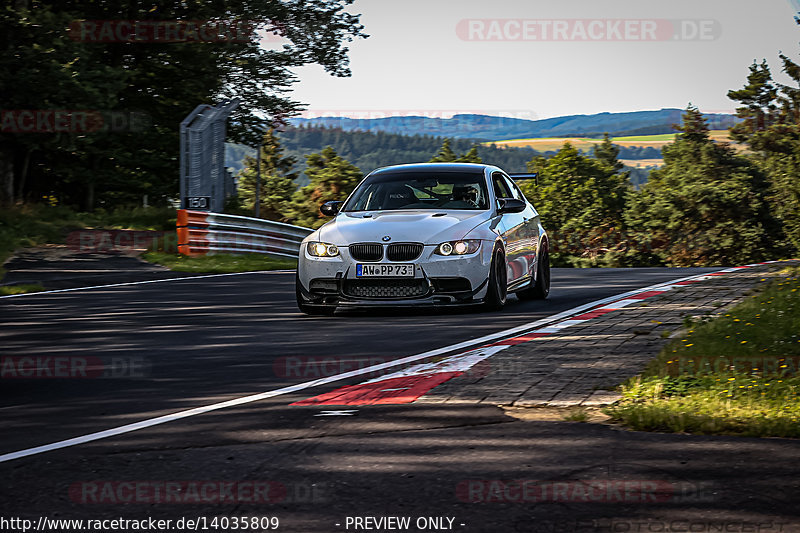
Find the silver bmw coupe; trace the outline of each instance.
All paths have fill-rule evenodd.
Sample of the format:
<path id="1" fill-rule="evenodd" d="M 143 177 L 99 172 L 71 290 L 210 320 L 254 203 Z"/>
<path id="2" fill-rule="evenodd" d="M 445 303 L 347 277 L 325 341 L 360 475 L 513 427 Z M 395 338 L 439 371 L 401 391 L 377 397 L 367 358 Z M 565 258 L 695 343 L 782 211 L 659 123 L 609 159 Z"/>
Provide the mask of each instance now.
<path id="1" fill-rule="evenodd" d="M 542 299 L 548 296 L 550 285 L 548 238 L 538 214 L 509 174 L 495 166 L 463 163 L 426 163 L 393 166 L 378 169 L 366 176 L 344 202 L 328 202 L 321 207 L 322 213 L 334 218 L 308 236 L 301 244 L 296 282 L 297 303 L 301 311 L 311 315 L 332 314 L 338 307 L 479 305 L 492 310 L 503 308 L 509 291 L 521 299 Z"/>

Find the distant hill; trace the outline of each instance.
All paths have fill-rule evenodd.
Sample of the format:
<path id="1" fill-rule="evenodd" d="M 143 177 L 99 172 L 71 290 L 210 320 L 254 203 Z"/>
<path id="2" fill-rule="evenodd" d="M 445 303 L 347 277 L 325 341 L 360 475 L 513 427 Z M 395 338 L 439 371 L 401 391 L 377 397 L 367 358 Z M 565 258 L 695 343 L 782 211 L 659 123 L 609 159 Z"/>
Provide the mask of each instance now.
<path id="1" fill-rule="evenodd" d="M 286 155 L 295 157 L 298 163 L 295 169 L 301 174 L 296 181 L 299 186 L 307 185 L 309 179 L 303 173 L 306 167 L 306 155 L 320 151 L 327 146 L 332 146 L 336 152 L 359 168 L 365 174 L 377 168 L 396 164 L 426 162 L 437 153 L 445 138 L 426 135 L 406 135 L 377 132 L 345 131 L 338 128 L 314 127 L 289 128 L 278 134 Z M 478 153 L 485 163 L 496 165 L 509 172 L 524 172 L 528 161 L 538 155 L 552 155 L 556 152 L 541 152 L 528 148 L 504 148 L 478 145 Z M 238 144 L 226 143 L 226 167 L 233 168 L 235 173 L 242 169 L 245 156 L 255 156 L 255 151 L 251 148 Z M 450 146 L 460 155 L 466 152 L 476 143 L 465 139 L 455 139 Z"/>
<path id="2" fill-rule="evenodd" d="M 332 146 L 337 153 L 361 169 L 364 174 L 383 166 L 427 161 L 438 152 L 445 137 L 426 135 L 407 135 L 377 131 L 345 131 L 339 127 L 310 126 L 288 127 L 279 134 L 285 155 L 294 157 L 298 160 L 294 170 L 299 174 L 296 182 L 300 187 L 309 183 L 304 173 L 307 154 L 320 152 L 325 146 Z M 511 141 L 495 144 L 477 144 L 478 154 L 485 163 L 492 164 L 511 172 L 526 172 L 526 163 L 538 155 L 549 157 L 554 155 L 566 139 L 554 139 L 549 143 L 528 143 L 521 141 Z M 225 165 L 236 174 L 243 169 L 245 156 L 255 156 L 255 150 L 247 146 L 226 142 Z M 635 160 L 661 159 L 660 147 L 620 145 L 620 159 Z M 475 139 L 455 138 L 450 146 L 459 154 L 463 154 L 476 144 Z M 649 170 L 641 167 L 631 174 L 632 181 L 636 186 L 645 181 Z M 581 151 L 590 154 L 595 141 L 573 142 Z"/>
<path id="3" fill-rule="evenodd" d="M 326 146 L 332 146 L 338 154 L 360 168 L 365 174 L 376 168 L 397 164 L 425 162 L 431 159 L 441 147 L 445 138 L 431 135 L 408 135 L 379 132 L 346 131 L 336 128 L 290 128 L 280 133 L 280 139 L 287 153 L 296 156 L 300 162 L 305 163 L 304 156 L 313 152 L 318 152 Z M 544 154 L 531 148 L 524 147 L 512 149 L 478 145 L 478 155 L 487 163 L 496 165 L 510 172 L 525 172 L 526 163 L 536 156 Z M 454 139 L 451 144 L 452 149 L 459 154 L 466 153 L 476 142 L 465 139 Z"/>
<path id="4" fill-rule="evenodd" d="M 597 137 L 606 132 L 613 136 L 650 135 L 674 132 L 673 125 L 681 123 L 682 109 L 662 109 L 655 111 L 641 111 L 621 113 L 602 113 L 591 115 L 572 115 L 539 120 L 532 120 L 474 114 L 455 115 L 448 119 L 418 116 L 398 116 L 370 119 L 357 119 L 341 117 L 296 118 L 289 120 L 294 126 L 307 125 L 333 127 L 348 131 L 383 132 L 407 135 L 429 135 L 445 137 L 479 139 L 488 141 L 530 137 L 568 137 L 572 136 Z M 738 120 L 731 114 L 705 114 L 711 129 L 727 129 Z"/>

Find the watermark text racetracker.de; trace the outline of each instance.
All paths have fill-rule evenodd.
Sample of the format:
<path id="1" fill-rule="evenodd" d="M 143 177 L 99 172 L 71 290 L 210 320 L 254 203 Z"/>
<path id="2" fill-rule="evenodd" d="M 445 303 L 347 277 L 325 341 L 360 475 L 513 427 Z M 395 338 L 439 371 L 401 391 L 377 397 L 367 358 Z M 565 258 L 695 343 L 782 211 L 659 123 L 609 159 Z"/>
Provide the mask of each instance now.
<path id="1" fill-rule="evenodd" d="M 715 519 L 683 518 L 666 520 L 652 519 L 602 518 L 563 520 L 559 521 L 551 520 L 536 521 L 536 530 L 541 533 L 703 533 L 770 533 L 790 531 L 794 531 L 795 524 L 770 520 L 758 521 L 751 521 L 731 519 Z"/>
<path id="2" fill-rule="evenodd" d="M 283 378 L 314 379 L 333 376 L 352 371 L 368 369 L 391 362 L 394 358 L 387 356 L 375 356 L 364 358 L 325 356 L 287 356 L 277 358 L 272 365 L 275 376 Z M 496 376 L 503 374 L 512 375 L 517 375 L 526 368 L 524 364 L 512 361 L 492 365 L 489 360 L 483 359 L 461 374 L 465 377 L 479 378 L 487 376 L 490 371 Z M 363 375 L 368 378 L 390 375 L 398 372 L 419 367 L 422 363 L 415 361 L 398 365 L 391 365 L 373 370 Z M 442 359 L 434 357 L 426 363 L 436 363 Z"/>
<path id="3" fill-rule="evenodd" d="M 718 21 L 711 19 L 559 19 L 500 19 L 483 18 L 479 19 L 461 19 L 456 26 L 456 33 L 459 38 L 466 41 L 536 41 L 541 42 L 564 41 L 588 41 L 593 42 L 614 41 L 637 42 L 670 41 L 711 41 L 719 38 L 721 34 L 721 26 Z"/>
<path id="4" fill-rule="evenodd" d="M 152 117 L 147 113 L 136 111 L 88 110 L 54 109 L 0 109 L 0 132 L 7 133 L 130 133 L 144 132 L 152 127 Z"/>
<path id="5" fill-rule="evenodd" d="M 150 360 L 144 356 L 78 356 L 56 355 L 43 355 L 39 356 L 0 356 L 0 379 L 17 379 L 21 380 L 38 379 L 138 379 L 150 376 L 152 371 L 152 365 Z"/>
<path id="6" fill-rule="evenodd" d="M 177 235 L 175 231 L 127 230 L 76 230 L 67 234 L 66 243 L 70 250 L 83 253 L 115 254 L 126 253 L 133 253 L 148 250 L 154 251 L 177 252 Z"/>
<path id="7" fill-rule="evenodd" d="M 257 29 L 262 25 L 257 22 L 246 20 L 185 21 L 181 20 L 164 21 L 158 20 L 73 20 L 69 27 L 69 37 L 75 41 L 89 43 L 239 43 L 247 43 L 255 38 Z"/>
<path id="8" fill-rule="evenodd" d="M 660 479 L 596 479 L 574 480 L 492 479 L 473 479 L 460 482 L 456 487 L 456 496 L 459 501 L 470 503 L 520 503 L 524 504 L 537 503 L 627 503 L 706 502 L 716 499 L 715 493 L 708 487 L 693 483 Z"/>
<path id="9" fill-rule="evenodd" d="M 328 487 L 323 483 L 299 482 L 282 482 L 271 480 L 91 480 L 72 483 L 68 489 L 69 499 L 72 503 L 89 505 L 98 504 L 112 505 L 151 504 L 192 504 L 214 505 L 237 504 L 322 504 L 328 502 Z"/>

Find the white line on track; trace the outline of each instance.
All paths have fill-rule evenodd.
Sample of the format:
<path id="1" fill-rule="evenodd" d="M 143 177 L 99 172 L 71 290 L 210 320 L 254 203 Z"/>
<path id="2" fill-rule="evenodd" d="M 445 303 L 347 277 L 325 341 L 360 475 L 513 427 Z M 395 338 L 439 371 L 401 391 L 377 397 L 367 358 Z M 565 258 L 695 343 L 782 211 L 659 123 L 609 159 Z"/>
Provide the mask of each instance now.
<path id="1" fill-rule="evenodd" d="M 0 299 L 5 298 L 13 298 L 31 296 L 78 291 L 116 287 L 168 282 L 200 279 L 216 277 L 256 274 L 293 273 L 295 270 L 272 270 L 270 271 L 255 271 L 228 273 L 213 274 L 154 280 L 150 280 L 91 286 L 52 290 L 0 296 Z"/>
<path id="2" fill-rule="evenodd" d="M 103 439 L 230 407 L 242 405 L 303 390 L 354 377 L 467 348 L 520 334 L 580 313 L 588 309 L 644 292 L 655 290 L 684 281 L 706 277 L 714 273 L 706 273 L 677 279 L 630 291 L 588 303 L 526 324 L 474 339 L 375 365 L 277 389 L 166 415 L 40 446 L 0 455 L 0 463 Z M 737 269 L 733 268 L 717 271 L 727 273 Z M 133 284 L 153 282 L 134 282 Z M 196 279 L 194 278 L 176 278 L 180 279 Z M 79 289 L 65 289 L 65 291 Z"/>

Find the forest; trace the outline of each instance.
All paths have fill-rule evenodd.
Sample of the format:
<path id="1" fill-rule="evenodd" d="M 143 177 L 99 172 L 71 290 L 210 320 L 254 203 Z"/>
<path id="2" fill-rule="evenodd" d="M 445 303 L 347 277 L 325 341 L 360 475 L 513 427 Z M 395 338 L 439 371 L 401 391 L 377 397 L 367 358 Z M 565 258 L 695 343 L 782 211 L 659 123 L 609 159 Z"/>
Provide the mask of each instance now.
<path id="1" fill-rule="evenodd" d="M 288 126 L 277 133 L 285 155 L 294 157 L 296 161 L 293 171 L 297 173 L 296 183 L 300 186 L 308 185 L 308 179 L 305 175 L 305 156 L 330 146 L 341 156 L 354 164 L 365 174 L 374 169 L 389 165 L 428 161 L 439 149 L 445 138 L 431 135 L 407 135 L 382 132 L 346 131 L 340 128 L 321 126 Z M 529 161 L 536 156 L 553 157 L 558 151 L 539 151 L 529 148 L 499 147 L 481 139 L 468 139 L 450 138 L 453 150 L 467 152 L 474 144 L 483 162 L 495 165 L 509 172 L 525 172 Z M 243 145 L 228 143 L 226 147 L 226 164 L 235 174 L 243 169 L 245 156 L 254 156 L 256 149 Z M 661 159 L 661 151 L 654 147 L 619 146 L 619 159 Z M 633 169 L 632 182 L 637 187 L 646 180 L 648 171 Z"/>
<path id="2" fill-rule="evenodd" d="M 169 209 L 178 197 L 178 124 L 195 105 L 240 97 L 242 104 L 231 117 L 228 133 L 229 155 L 245 159 L 239 171 L 239 195 L 230 201 L 230 212 L 253 214 L 255 162 L 244 147 L 260 146 L 262 166 L 261 216 L 312 227 L 325 223 L 318 206 L 325 201 L 344 198 L 367 172 L 382 165 L 420 161 L 469 161 L 495 164 L 510 172 L 525 170 L 540 172 L 539 186 L 523 185 L 551 235 L 555 263 L 574 266 L 707 265 L 735 264 L 793 256 L 800 250 L 800 65 L 783 52 L 775 58 L 789 85 L 777 82 L 766 59 L 743 67 L 743 85 L 726 93 L 736 107 L 736 117 L 706 115 L 690 103 L 677 117 L 674 110 L 632 113 L 616 130 L 645 132 L 642 117 L 651 112 L 660 117 L 656 130 L 663 131 L 665 116 L 676 118 L 677 138 L 658 153 L 653 149 L 619 148 L 606 139 L 587 154 L 566 143 L 558 152 L 540 153 L 527 149 L 499 149 L 490 141 L 514 136 L 515 130 L 468 138 L 438 133 L 407 135 L 374 131 L 345 131 L 340 127 L 292 126 L 290 118 L 299 116 L 305 105 L 291 99 L 292 69 L 315 63 L 334 76 L 349 76 L 346 42 L 366 37 L 357 16 L 345 12 L 345 1 L 319 0 L 312 3 L 268 3 L 239 0 L 233 8 L 287 40 L 283 47 L 262 49 L 256 37 L 221 43 L 148 43 L 146 47 L 128 42 L 91 43 L 72 37 L 67 30 L 75 19 L 101 19 L 107 12 L 124 12 L 133 19 L 202 20 L 219 16 L 214 3 L 178 3 L 153 13 L 136 3 L 123 0 L 19 0 L 0 10 L 0 47 L 0 77 L 17 81 L 0 87 L 0 205 L 4 209 L 0 234 L 15 234 L 6 221 L 28 208 L 60 208 L 89 213 L 140 205 Z M 546 135 L 575 130 L 579 116 L 535 121 Z M 644 176 L 647 171 L 626 169 L 619 159 L 653 158 L 663 156 L 664 165 Z M 709 130 L 724 126 L 744 151 L 710 139 Z M 22 116 L 35 117 L 35 131 L 19 130 Z M 607 115 L 590 116 L 591 128 L 601 128 Z M 595 132 L 621 133 L 606 127 Z"/>

